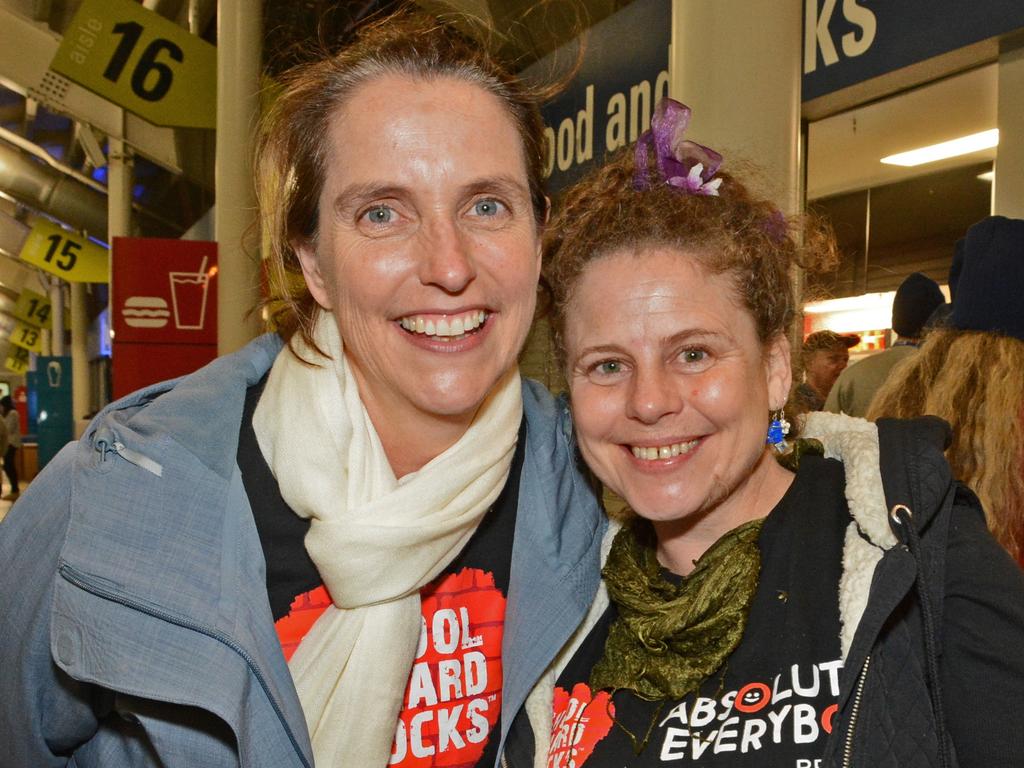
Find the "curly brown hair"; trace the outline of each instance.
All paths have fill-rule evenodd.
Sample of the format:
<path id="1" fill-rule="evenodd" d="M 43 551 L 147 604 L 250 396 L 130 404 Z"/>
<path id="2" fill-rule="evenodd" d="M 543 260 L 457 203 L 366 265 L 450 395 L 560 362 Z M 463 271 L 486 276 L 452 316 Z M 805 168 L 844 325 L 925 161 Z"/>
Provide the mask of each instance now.
<path id="1" fill-rule="evenodd" d="M 634 252 L 649 247 L 671 247 L 695 258 L 713 274 L 729 274 L 739 297 L 754 319 L 762 344 L 788 331 L 797 313 L 790 270 L 796 264 L 819 271 L 835 262 L 835 240 L 822 220 L 807 216 L 786 218 L 771 201 L 756 196 L 742 180 L 729 172 L 718 171 L 717 177 L 722 179 L 719 196 L 690 195 L 653 178 L 642 190 L 634 186 L 636 164 L 632 147 L 616 153 L 606 165 L 590 173 L 568 191 L 545 236 L 545 273 L 552 295 L 552 325 L 556 349 L 564 366 L 565 312 L 589 263 L 626 248 Z"/>
<path id="2" fill-rule="evenodd" d="M 1024 564 L 1024 377 L 1024 341 L 997 333 L 943 329 L 932 329 L 916 354 L 897 364 L 875 396 L 866 415 L 869 421 L 884 417 L 909 418 L 927 414 L 940 416 L 953 427 L 953 436 L 946 455 L 955 476 L 973 489 L 982 502 L 991 532 L 1019 563 Z"/>
<path id="3" fill-rule="evenodd" d="M 408 7 L 359 29 L 354 41 L 338 53 L 323 53 L 315 60 L 295 66 L 281 77 L 280 87 L 258 125 L 254 166 L 259 209 L 269 236 L 268 270 L 272 289 L 265 305 L 278 332 L 289 341 L 298 332 L 313 349 L 312 329 L 321 310 L 303 281 L 294 244 L 315 241 L 318 229 L 318 205 L 328 162 L 327 133 L 331 119 L 361 85 L 387 74 L 423 80 L 450 78 L 474 84 L 497 97 L 509 112 L 521 139 L 533 209 L 538 223 L 545 219 L 548 208 L 543 186 L 544 140 L 539 104 L 552 93 L 552 87 L 528 87 L 494 56 L 485 42 L 493 31 L 480 27 L 473 36 L 464 32 L 466 25 L 478 26 L 470 17 L 441 18 Z"/>

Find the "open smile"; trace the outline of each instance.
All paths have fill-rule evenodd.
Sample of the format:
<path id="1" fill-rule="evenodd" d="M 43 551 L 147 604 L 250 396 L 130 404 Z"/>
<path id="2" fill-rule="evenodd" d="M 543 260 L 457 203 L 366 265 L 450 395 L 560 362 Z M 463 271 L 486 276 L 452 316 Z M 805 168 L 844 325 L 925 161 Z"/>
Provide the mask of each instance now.
<path id="1" fill-rule="evenodd" d="M 665 461 L 691 452 L 700 443 L 700 437 L 690 441 L 673 443 L 657 446 L 628 446 L 635 458 L 644 461 Z"/>
<path id="2" fill-rule="evenodd" d="M 450 341 L 460 341 L 478 332 L 485 326 L 490 314 L 483 310 L 474 310 L 452 315 L 410 315 L 399 318 L 397 323 L 408 333 L 427 337 L 432 340 L 445 342 Z"/>

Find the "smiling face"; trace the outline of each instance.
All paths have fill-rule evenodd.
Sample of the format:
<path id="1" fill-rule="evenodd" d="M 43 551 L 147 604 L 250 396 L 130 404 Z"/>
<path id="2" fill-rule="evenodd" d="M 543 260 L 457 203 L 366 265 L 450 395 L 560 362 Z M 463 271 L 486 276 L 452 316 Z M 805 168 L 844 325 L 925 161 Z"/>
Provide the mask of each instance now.
<path id="1" fill-rule="evenodd" d="M 694 257 L 671 248 L 652 247 L 638 251 L 622 250 L 592 262 L 583 273 L 565 313 L 565 345 L 573 413 L 583 456 L 602 481 L 627 501 L 635 512 L 655 522 L 660 543 L 664 537 L 702 525 L 710 543 L 738 524 L 767 514 L 781 494 L 764 493 L 789 476 L 764 449 L 770 411 L 784 404 L 790 383 L 789 345 L 781 335 L 766 347 L 759 341 L 752 314 L 740 304 L 729 276 L 709 274 Z"/>
<path id="2" fill-rule="evenodd" d="M 478 86 L 455 79 L 418 80 L 386 74 L 359 87 L 331 119 L 326 174 L 319 204 L 319 229 L 314 243 L 296 244 L 305 279 L 317 303 L 333 312 L 364 402 L 385 446 L 430 433 L 438 425 L 451 427 L 456 440 L 499 378 L 513 366 L 533 318 L 540 265 L 539 235 L 531 202 L 521 138 L 500 100 Z M 448 445 L 427 451 L 436 455 Z"/>

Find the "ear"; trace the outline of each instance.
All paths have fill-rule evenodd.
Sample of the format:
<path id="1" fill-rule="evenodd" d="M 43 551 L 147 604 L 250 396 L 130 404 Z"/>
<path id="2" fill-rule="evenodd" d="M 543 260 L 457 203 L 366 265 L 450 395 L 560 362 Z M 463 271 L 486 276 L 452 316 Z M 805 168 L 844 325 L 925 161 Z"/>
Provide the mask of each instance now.
<path id="1" fill-rule="evenodd" d="M 314 243 L 306 238 L 299 241 L 295 241 L 292 245 L 300 264 L 305 282 L 312 296 L 321 307 L 329 311 L 333 308 L 325 278 L 321 270 L 319 257 Z"/>
<path id="2" fill-rule="evenodd" d="M 766 350 L 765 361 L 765 368 L 769 407 L 773 410 L 781 409 L 785 404 L 789 395 L 792 379 L 791 350 L 788 338 L 783 334 L 779 334 L 770 341 Z"/>

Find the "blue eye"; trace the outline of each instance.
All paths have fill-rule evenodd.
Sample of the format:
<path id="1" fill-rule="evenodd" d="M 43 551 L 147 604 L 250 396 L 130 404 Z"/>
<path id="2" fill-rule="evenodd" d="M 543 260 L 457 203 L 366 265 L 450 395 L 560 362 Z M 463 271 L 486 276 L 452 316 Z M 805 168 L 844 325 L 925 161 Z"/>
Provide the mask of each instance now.
<path id="1" fill-rule="evenodd" d="M 478 216 L 487 217 L 492 217 L 498 215 L 505 206 L 498 201 L 493 199 L 482 199 L 473 204 L 473 213 Z"/>
<path id="2" fill-rule="evenodd" d="M 618 361 L 605 361 L 596 365 L 595 369 L 598 373 L 607 375 L 620 373 L 622 370 L 622 364 Z"/>
<path id="3" fill-rule="evenodd" d="M 380 225 L 391 223 L 395 216 L 395 212 L 392 208 L 382 205 L 378 205 L 369 209 L 362 214 L 362 218 L 372 224 Z"/>

